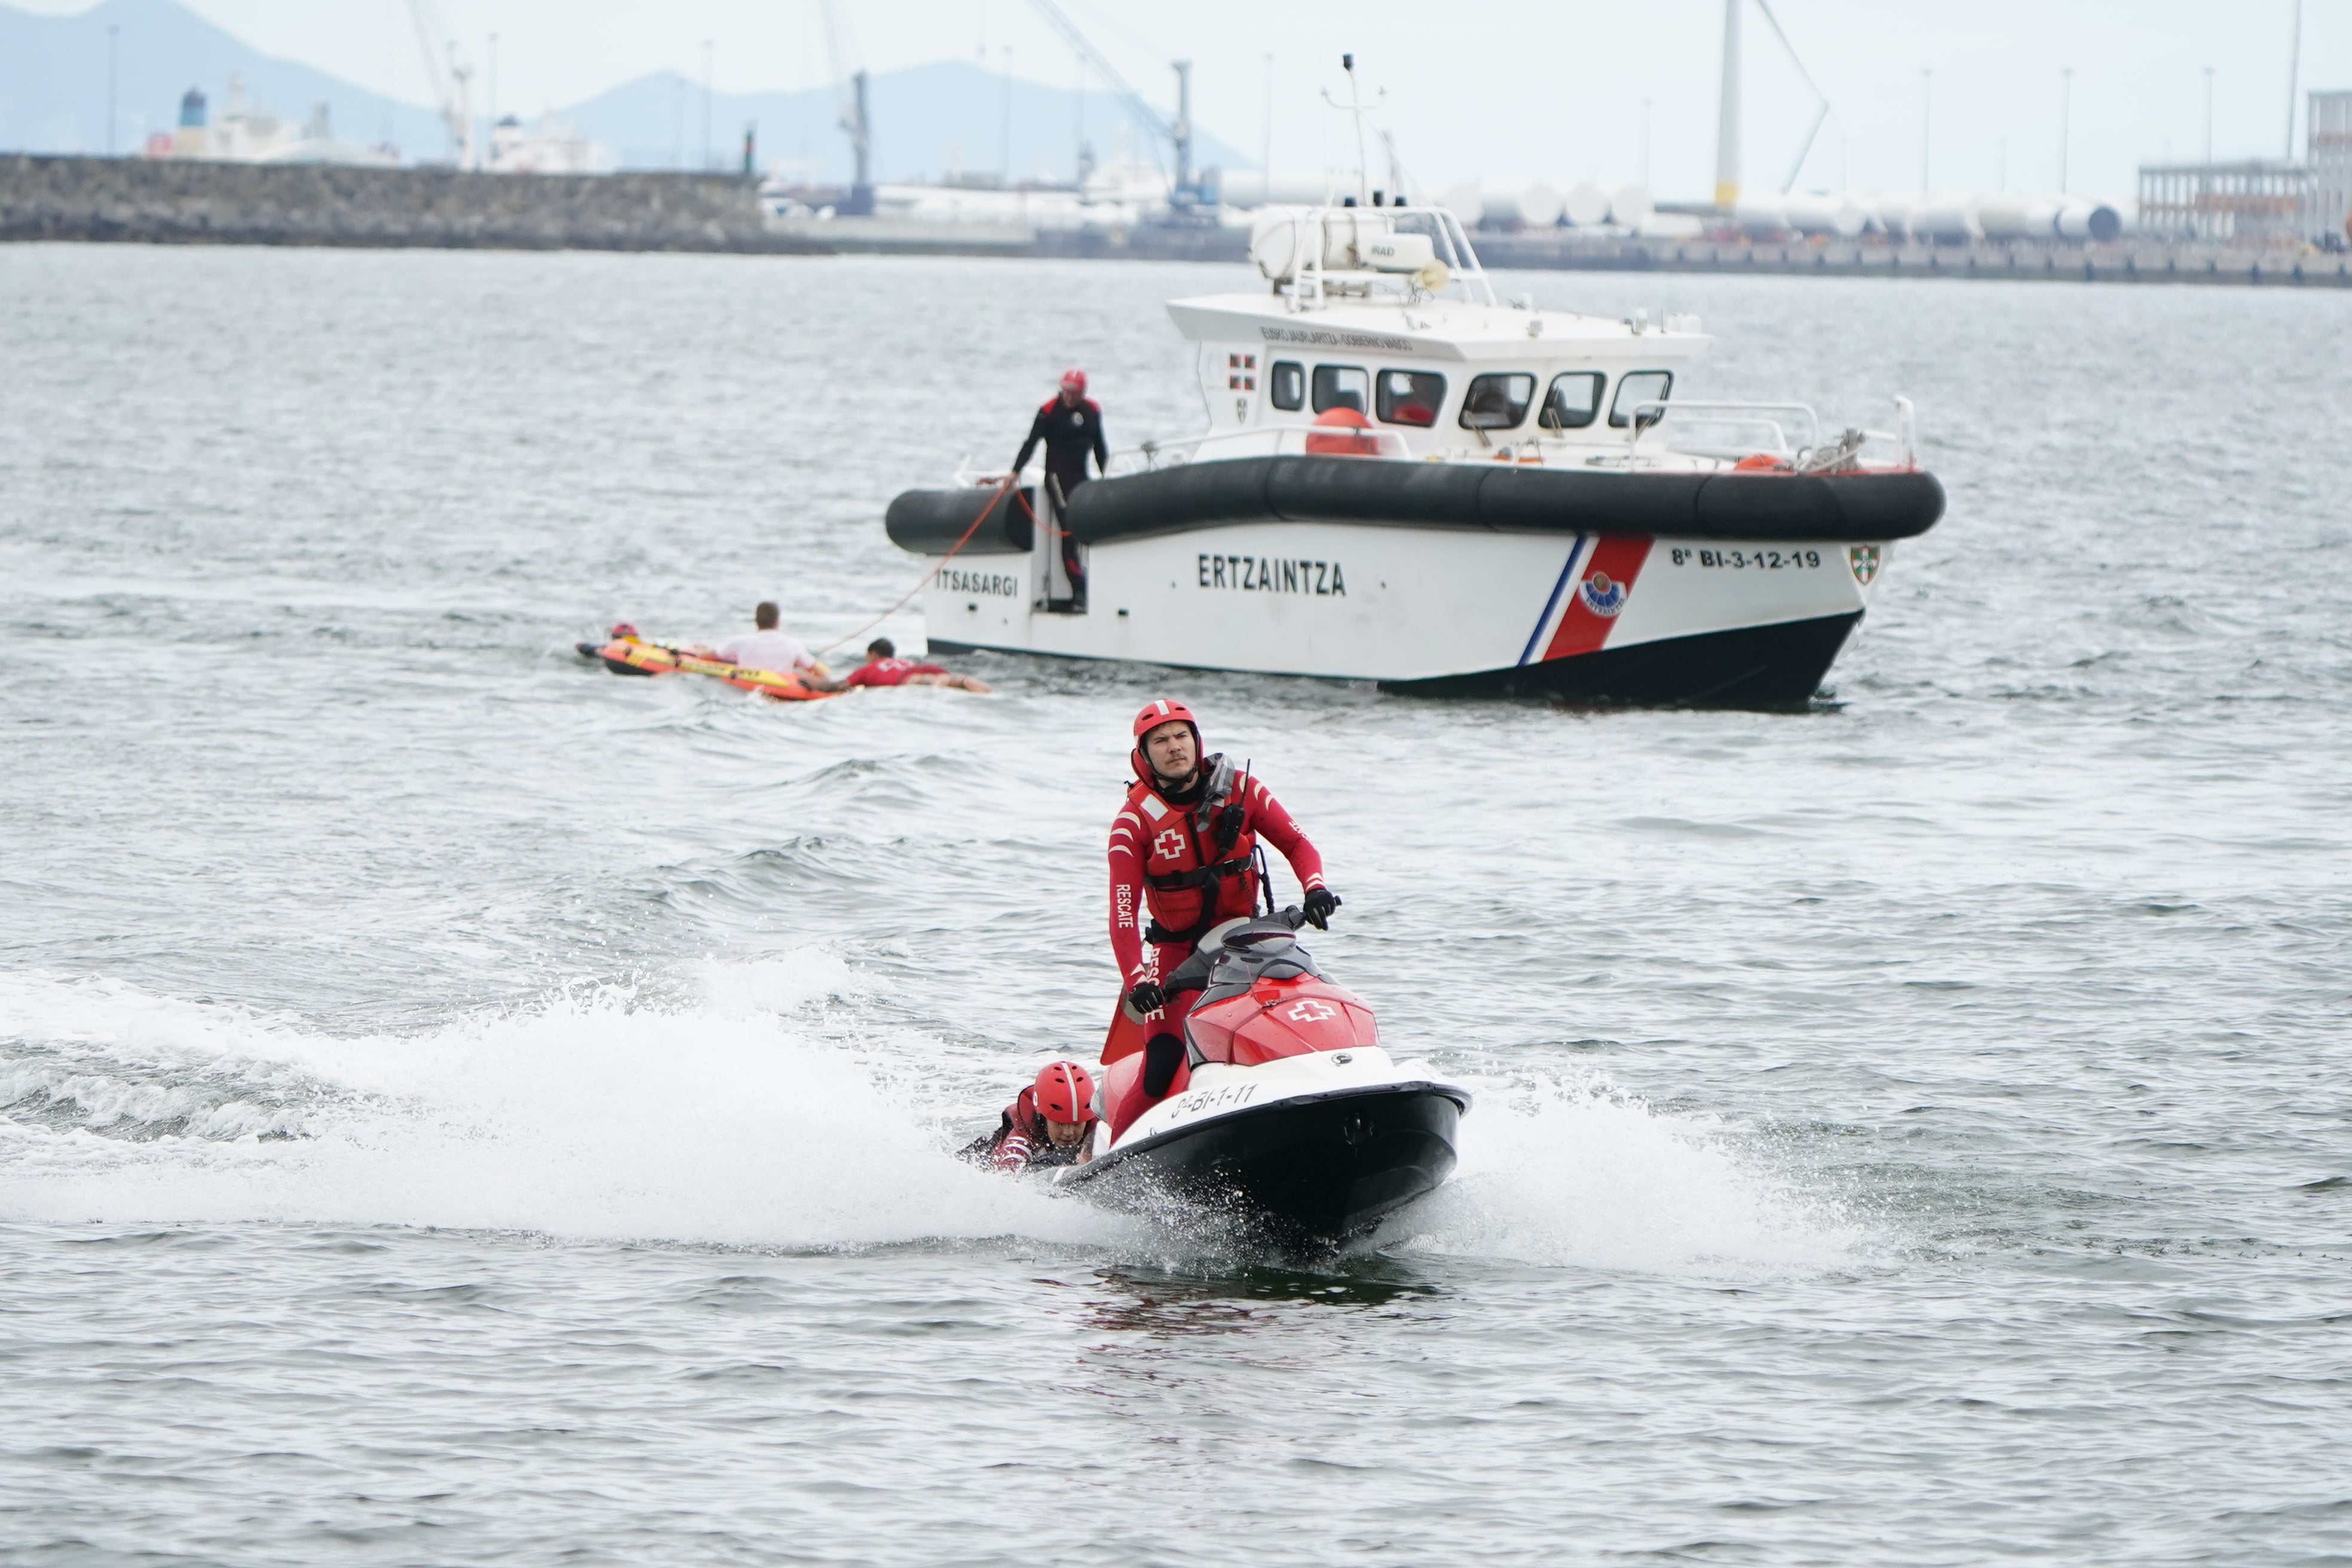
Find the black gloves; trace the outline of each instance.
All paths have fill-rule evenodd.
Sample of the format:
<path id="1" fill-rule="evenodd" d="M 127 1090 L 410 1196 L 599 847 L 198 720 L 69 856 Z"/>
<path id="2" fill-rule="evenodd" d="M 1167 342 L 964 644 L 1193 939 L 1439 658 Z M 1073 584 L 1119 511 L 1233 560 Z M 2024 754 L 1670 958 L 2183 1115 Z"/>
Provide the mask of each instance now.
<path id="1" fill-rule="evenodd" d="M 1167 999 L 1164 991 L 1157 983 L 1148 980 L 1136 984 L 1128 993 L 1127 999 L 1129 1005 L 1138 1015 L 1148 1015 L 1162 1008 Z"/>
<path id="2" fill-rule="evenodd" d="M 1303 901 L 1303 908 L 1307 920 L 1318 930 L 1328 931 L 1329 917 L 1343 902 L 1326 888 L 1318 887 L 1306 891 Z"/>

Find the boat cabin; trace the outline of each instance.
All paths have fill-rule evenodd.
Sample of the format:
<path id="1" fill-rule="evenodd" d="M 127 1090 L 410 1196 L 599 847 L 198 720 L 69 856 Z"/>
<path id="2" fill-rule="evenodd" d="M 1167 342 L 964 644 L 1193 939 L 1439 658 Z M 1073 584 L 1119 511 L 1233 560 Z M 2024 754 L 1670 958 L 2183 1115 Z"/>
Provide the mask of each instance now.
<path id="1" fill-rule="evenodd" d="M 1654 325 L 1643 313 L 1622 320 L 1538 310 L 1531 301 L 1501 302 L 1454 217 L 1442 208 L 1269 207 L 1259 216 L 1250 252 L 1270 290 L 1172 300 L 1167 308 L 1180 332 L 1198 345 L 1197 374 L 1211 424 L 1195 459 L 1318 449 L 1317 430 L 1355 430 L 1353 450 L 1391 457 L 1571 461 L 1630 450 L 1664 412 L 1686 365 L 1709 345 L 1696 317 L 1672 316 Z"/>

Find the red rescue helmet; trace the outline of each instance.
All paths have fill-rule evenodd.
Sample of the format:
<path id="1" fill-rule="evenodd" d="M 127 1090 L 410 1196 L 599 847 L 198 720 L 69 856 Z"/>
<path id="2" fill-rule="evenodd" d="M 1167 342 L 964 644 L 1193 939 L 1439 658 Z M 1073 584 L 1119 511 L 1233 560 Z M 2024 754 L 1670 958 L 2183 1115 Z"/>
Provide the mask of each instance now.
<path id="1" fill-rule="evenodd" d="M 616 623 L 610 630 L 608 637 L 617 640 L 636 638 L 639 635 L 633 624 L 625 622 Z"/>
<path id="2" fill-rule="evenodd" d="M 1070 1061 L 1054 1063 L 1040 1071 L 1033 1085 L 1033 1100 L 1039 1113 L 1048 1121 L 1068 1124 L 1082 1124 L 1097 1119 L 1092 1105 L 1094 1084 L 1086 1068 Z"/>
<path id="3" fill-rule="evenodd" d="M 1139 742 L 1152 730 L 1166 722 L 1181 721 L 1192 726 L 1197 740 L 1199 732 L 1196 718 L 1185 704 L 1173 699 L 1160 699 L 1145 706 L 1138 714 L 1132 726 L 1132 737 Z"/>
<path id="4" fill-rule="evenodd" d="M 1171 722 L 1182 722 L 1190 728 L 1193 738 L 1197 763 L 1205 750 L 1198 723 L 1191 710 L 1181 702 L 1172 699 L 1160 699 L 1148 704 L 1138 713 L 1132 727 L 1133 747 L 1129 760 L 1138 780 L 1148 781 L 1159 776 L 1151 767 L 1143 744 L 1143 738 L 1152 730 Z"/>
<path id="5" fill-rule="evenodd" d="M 1083 395 L 1087 387 L 1087 379 L 1083 370 L 1074 367 L 1065 371 L 1060 379 L 1060 386 L 1063 391 Z"/>

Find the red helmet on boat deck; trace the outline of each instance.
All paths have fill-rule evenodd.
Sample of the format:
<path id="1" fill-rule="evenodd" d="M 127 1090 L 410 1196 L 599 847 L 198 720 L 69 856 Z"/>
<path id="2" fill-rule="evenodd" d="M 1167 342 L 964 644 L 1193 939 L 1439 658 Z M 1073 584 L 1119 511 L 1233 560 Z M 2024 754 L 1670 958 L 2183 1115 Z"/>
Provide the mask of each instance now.
<path id="1" fill-rule="evenodd" d="M 1083 395 L 1087 389 L 1087 379 L 1083 370 L 1074 367 L 1065 371 L 1060 379 L 1060 386 L 1062 390 Z"/>
<path id="2" fill-rule="evenodd" d="M 1067 1061 L 1052 1064 L 1040 1071 L 1033 1085 L 1033 1099 L 1039 1113 L 1049 1121 L 1068 1124 L 1089 1122 L 1097 1119 L 1092 1104 L 1095 1084 L 1084 1067 Z"/>

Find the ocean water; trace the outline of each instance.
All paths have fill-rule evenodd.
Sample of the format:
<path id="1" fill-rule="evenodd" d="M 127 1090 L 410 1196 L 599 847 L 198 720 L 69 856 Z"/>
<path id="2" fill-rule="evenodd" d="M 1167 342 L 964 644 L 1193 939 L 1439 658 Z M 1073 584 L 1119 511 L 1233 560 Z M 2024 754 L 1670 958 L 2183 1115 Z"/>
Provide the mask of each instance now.
<path id="1" fill-rule="evenodd" d="M 2352 1121 L 2344 1083 L 2352 940 L 2351 300 L 2331 293 L 1616 276 L 1509 278 L 1551 307 L 1698 311 L 1721 342 L 1686 395 L 1799 397 L 1857 424 L 1909 393 L 1951 504 L 1941 528 L 1895 551 L 1878 599 L 1812 713 L 1608 712 L 1397 699 L 1351 686 L 976 658 L 994 697 L 909 689 L 785 709 L 706 683 L 612 679 L 571 647 L 621 616 L 659 636 L 716 637 L 769 596 L 813 642 L 851 634 L 914 583 L 877 521 L 890 494 L 1010 451 L 1063 363 L 1088 368 L 1118 443 L 1195 428 L 1186 356 L 1159 302 L 1241 282 L 1239 269 L 1116 264 L 0 247 L 0 597 L 15 666 L 0 704 L 0 1562 L 26 1564 L 2232 1563 L 2352 1562 Z M 1328 1260 L 1260 1257 L 993 1180 L 949 1158 L 1041 1062 L 1090 1051 L 1112 1003 L 1100 858 L 1136 705 L 1173 690 L 1271 784 L 1322 847 L 1345 907 L 1317 955 L 1380 1012 L 1388 1040 L 1479 1089 L 1456 1178 L 1364 1245 Z"/>

